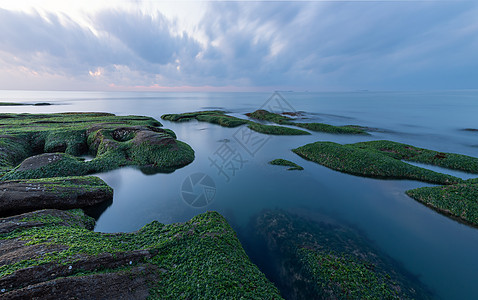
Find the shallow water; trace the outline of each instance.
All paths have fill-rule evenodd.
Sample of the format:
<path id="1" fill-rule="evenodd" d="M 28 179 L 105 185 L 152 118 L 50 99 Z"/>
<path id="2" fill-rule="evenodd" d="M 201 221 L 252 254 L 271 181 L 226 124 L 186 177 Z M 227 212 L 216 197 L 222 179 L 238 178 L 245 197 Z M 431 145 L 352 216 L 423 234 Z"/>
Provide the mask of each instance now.
<path id="1" fill-rule="evenodd" d="M 316 121 L 337 125 L 353 124 L 377 128 L 368 136 L 345 136 L 317 133 L 307 136 L 275 136 L 257 135 L 257 146 L 246 145 L 240 128 L 223 128 L 219 126 L 195 121 L 180 124 L 161 120 L 165 128 L 173 129 L 180 140 L 187 142 L 196 152 L 195 162 L 170 174 L 146 175 L 134 168 L 126 168 L 98 175 L 114 188 L 114 201 L 108 206 L 97 210 L 99 216 L 95 230 L 105 232 L 134 231 L 153 220 L 168 223 L 183 221 L 208 210 L 215 210 L 223 214 L 238 233 L 240 239 L 247 247 L 252 260 L 261 266 L 261 255 L 252 250 L 255 242 L 245 232 L 251 218 L 264 209 L 316 212 L 340 221 L 361 231 L 383 251 L 403 265 L 408 271 L 416 275 L 440 298 L 478 298 L 478 256 L 478 229 L 466 226 L 437 213 L 405 195 L 405 190 L 430 185 L 421 182 L 402 180 L 382 180 L 358 177 L 334 171 L 299 157 L 289 150 L 314 141 L 329 141 L 345 143 L 382 139 L 387 139 L 429 149 L 478 156 L 478 132 L 461 130 L 467 128 L 478 128 L 478 91 L 452 91 L 448 92 L 368 92 L 346 93 L 282 93 L 291 109 L 304 112 L 303 121 Z M 260 108 L 273 93 L 170 93 L 108 92 L 34 92 L 0 91 L 0 101 L 33 103 L 50 102 L 58 105 L 40 106 L 0 107 L 0 112 L 25 112 L 38 113 L 76 111 L 103 111 L 122 115 L 131 114 L 152 116 L 159 120 L 162 114 L 209 109 L 225 109 L 237 117 Z M 187 176 L 199 172 L 209 175 L 215 183 L 215 194 L 211 203 L 205 207 L 192 207 L 180 197 L 182 185 Z M 220 173 L 210 160 L 219 159 L 223 149 L 234 151 L 236 169 Z M 268 165 L 268 161 L 276 158 L 286 158 L 304 167 L 305 171 L 286 171 L 285 167 Z"/>

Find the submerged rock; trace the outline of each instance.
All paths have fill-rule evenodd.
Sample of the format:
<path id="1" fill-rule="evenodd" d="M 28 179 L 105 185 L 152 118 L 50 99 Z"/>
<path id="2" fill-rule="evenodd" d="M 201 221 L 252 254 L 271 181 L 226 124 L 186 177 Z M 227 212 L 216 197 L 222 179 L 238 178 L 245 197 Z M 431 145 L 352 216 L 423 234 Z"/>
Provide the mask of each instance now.
<path id="1" fill-rule="evenodd" d="M 408 273 L 392 259 L 374 247 L 372 242 L 367 239 L 355 230 L 339 223 L 335 220 L 308 212 L 300 215 L 291 214 L 284 211 L 265 211 L 254 218 L 250 228 L 258 240 L 263 242 L 267 256 L 265 264 L 269 270 L 268 274 L 278 286 L 286 299 L 426 299 L 431 298 L 431 294 L 415 277 Z"/>
<path id="2" fill-rule="evenodd" d="M 234 232 L 223 217 L 216 213 L 210 212 L 194 217 L 191 221 L 185 223 L 166 225 L 154 222 L 133 233 L 104 234 L 90 231 L 93 220 L 83 214 L 81 210 L 68 211 L 44 210 L 7 218 L 0 219 L 0 298 L 5 299 L 46 298 L 65 299 L 75 298 L 88 299 L 177 299 L 237 299 L 242 298 L 253 299 L 281 299 L 278 291 L 250 261 L 241 246 Z"/>
<path id="3" fill-rule="evenodd" d="M 105 182 L 98 178 L 89 176 L 91 177 L 76 177 L 36 179 L 22 180 L 0 181 L 0 215 L 5 215 L 15 213 L 49 208 L 64 209 L 82 208 L 92 206 L 102 202 L 112 200 L 113 196 L 113 191 Z"/>

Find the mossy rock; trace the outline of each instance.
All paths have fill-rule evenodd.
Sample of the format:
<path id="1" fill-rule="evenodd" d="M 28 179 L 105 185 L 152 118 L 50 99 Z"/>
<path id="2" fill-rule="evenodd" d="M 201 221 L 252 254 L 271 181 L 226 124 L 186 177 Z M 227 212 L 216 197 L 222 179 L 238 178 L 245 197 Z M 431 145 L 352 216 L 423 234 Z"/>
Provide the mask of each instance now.
<path id="1" fill-rule="evenodd" d="M 176 122 L 180 122 L 189 121 L 195 119 L 201 122 L 206 122 L 219 125 L 223 127 L 236 127 L 247 123 L 249 121 L 238 118 L 226 115 L 224 111 L 213 110 L 215 111 L 208 111 L 192 112 L 180 114 L 166 114 L 160 117 L 163 119 Z"/>
<path id="2" fill-rule="evenodd" d="M 431 298 L 431 294 L 425 286 L 416 278 L 405 270 L 391 258 L 382 252 L 370 241 L 359 232 L 341 224 L 335 220 L 308 212 L 307 215 L 297 215 L 279 210 L 269 210 L 261 213 L 253 220 L 251 231 L 255 234 L 257 239 L 262 241 L 268 254 L 267 261 L 269 270 L 273 275 L 285 298 L 292 299 L 426 299 Z"/>
<path id="3" fill-rule="evenodd" d="M 199 215 L 185 223 L 165 225 L 155 221 L 132 233 L 105 234 L 90 231 L 92 219 L 87 217 L 80 211 L 68 211 L 46 210 L 3 219 L 0 219 L 0 285 L 2 289 L 2 297 L 15 298 L 50 297 L 54 291 L 55 298 L 90 298 L 115 299 L 126 298 L 143 299 L 147 297 L 154 299 L 282 299 L 278 291 L 249 259 L 242 248 L 234 232 L 223 217 L 213 211 Z"/>
<path id="4" fill-rule="evenodd" d="M 281 126 L 266 125 L 257 123 L 249 123 L 248 128 L 257 132 L 265 134 L 274 135 L 310 135 L 310 133 L 302 130 L 287 127 Z"/>
<path id="5" fill-rule="evenodd" d="M 478 182 L 474 181 L 466 181 L 466 183 L 445 186 L 425 187 L 406 191 L 407 195 L 445 215 L 450 216 L 462 222 L 478 227 Z"/>
<path id="6" fill-rule="evenodd" d="M 311 133 L 301 130 L 287 127 L 266 125 L 242 119 L 227 115 L 222 111 L 207 111 L 191 112 L 180 114 L 166 114 L 161 117 L 162 119 L 177 122 L 189 121 L 194 119 L 203 122 L 219 125 L 223 127 L 235 127 L 247 124 L 250 129 L 260 133 L 274 135 L 307 135 Z"/>
<path id="7" fill-rule="evenodd" d="M 290 167 L 286 170 L 303 170 L 303 167 L 300 166 L 290 161 L 283 159 L 277 159 L 270 161 L 269 164 L 274 165 L 286 166 Z"/>
<path id="8" fill-rule="evenodd" d="M 335 170 L 355 175 L 369 177 L 395 179 L 408 179 L 440 184 L 453 184 L 463 182 L 463 180 L 453 176 L 440 173 L 408 164 L 379 151 L 371 150 L 365 147 L 361 147 L 361 143 L 355 144 L 343 145 L 331 142 L 316 142 L 291 150 L 295 153 L 306 159 L 310 160 Z"/>
<path id="9" fill-rule="evenodd" d="M 12 170 L 0 180 L 24 178 L 36 178 L 60 176 L 75 176 L 107 171 L 126 165 L 153 168 L 160 172 L 170 172 L 175 169 L 186 165 L 194 160 L 194 151 L 186 144 L 177 140 L 175 134 L 170 130 L 159 128 L 162 124 L 152 118 L 139 116 L 117 116 L 105 113 L 66 113 L 62 114 L 0 114 L 0 127 L 4 131 L 0 138 L 0 172 L 5 173 Z M 24 159 L 35 154 L 45 152 L 60 152 L 75 156 L 88 153 L 96 156 L 93 160 L 88 162 L 82 162 L 70 156 L 64 156 L 58 166 L 66 167 L 55 175 L 53 167 L 58 167 L 51 164 L 51 170 L 45 170 L 26 172 L 13 168 Z M 27 173 L 32 173 L 32 177 L 28 177 Z"/>
<path id="10" fill-rule="evenodd" d="M 52 208 L 61 209 L 68 209 L 88 207 L 113 199 L 113 190 L 103 181 L 100 178 L 88 176 L 82 177 L 62 177 L 39 179 L 0 181 L 0 188 L 1 192 L 0 197 L 0 215 L 4 216 L 21 212 L 32 211 L 40 209 Z"/>
<path id="11" fill-rule="evenodd" d="M 272 122 L 274 123 L 288 125 L 294 125 L 293 121 L 294 119 L 276 113 L 272 113 L 266 110 L 257 110 L 251 113 L 247 113 L 246 116 L 247 116 L 254 119 Z"/>
<path id="12" fill-rule="evenodd" d="M 369 134 L 362 127 L 354 125 L 339 126 L 335 126 L 322 123 L 302 123 L 294 122 L 295 120 L 286 116 L 279 114 L 270 112 L 266 110 L 257 110 L 253 112 L 246 115 L 254 119 L 266 121 L 284 125 L 292 125 L 307 129 L 312 131 L 329 133 L 338 134 L 361 134 L 365 135 Z"/>
<path id="13" fill-rule="evenodd" d="M 336 134 L 353 134 L 368 135 L 368 133 L 363 129 L 358 126 L 351 125 L 339 126 L 335 126 L 327 124 L 321 123 L 295 123 L 295 127 L 296 126 L 307 129 L 312 131 L 329 133 Z"/>
<path id="14" fill-rule="evenodd" d="M 428 164 L 450 169 L 458 170 L 466 172 L 478 174 L 478 158 L 454 153 L 447 153 L 430 150 L 396 142 L 385 140 L 381 140 L 377 141 L 373 141 L 357 143 L 353 146 L 363 149 L 380 153 L 396 159 Z"/>

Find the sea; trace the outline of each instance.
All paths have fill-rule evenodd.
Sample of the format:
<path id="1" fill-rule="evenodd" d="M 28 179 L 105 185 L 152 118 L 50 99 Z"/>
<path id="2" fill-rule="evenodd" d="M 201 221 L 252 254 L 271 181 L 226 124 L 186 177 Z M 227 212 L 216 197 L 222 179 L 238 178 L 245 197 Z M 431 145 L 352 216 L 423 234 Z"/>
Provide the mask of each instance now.
<path id="1" fill-rule="evenodd" d="M 385 139 L 443 152 L 451 152 L 478 157 L 478 131 L 469 129 L 478 129 L 478 90 L 458 91 L 399 91 L 309 92 L 275 91 L 257 93 L 129 92 L 17 91 L 0 91 L 0 102 L 16 102 L 30 104 L 49 102 L 50 106 L 0 106 L 1 113 L 109 112 L 119 115 L 141 115 L 154 117 L 176 133 L 178 139 L 189 144 L 195 151 L 195 161 L 171 173 L 155 173 L 129 167 L 97 175 L 114 188 L 114 200 L 90 212 L 97 220 L 95 232 L 133 232 L 155 219 L 166 224 L 186 221 L 206 211 L 217 211 L 225 217 L 237 233 L 249 256 L 268 276 L 272 277 L 263 261 L 265 255 L 258 251 L 254 251 L 255 243 L 246 230 L 254 217 L 264 210 L 277 209 L 303 214 L 317 213 L 337 220 L 361 232 L 379 249 L 388 255 L 429 288 L 437 299 L 478 299 L 478 229 L 465 225 L 438 213 L 407 196 L 405 190 L 433 185 L 417 181 L 372 179 L 337 172 L 297 156 L 290 150 L 314 141 L 330 141 L 342 144 Z M 272 136 L 248 132 L 245 127 L 231 128 L 195 121 L 176 123 L 159 119 L 164 114 L 189 112 L 201 110 L 223 110 L 234 116 L 247 118 L 244 114 L 263 108 L 276 112 L 299 112 L 298 122 L 320 122 L 335 125 L 358 125 L 372 128 L 370 136 L 338 135 L 314 132 L 310 135 L 298 136 Z M 267 162 L 277 158 L 287 159 L 304 167 L 304 171 L 289 171 L 284 167 L 271 165 Z M 420 166 L 463 178 L 476 178 L 478 174 L 470 174 L 424 165 Z"/>

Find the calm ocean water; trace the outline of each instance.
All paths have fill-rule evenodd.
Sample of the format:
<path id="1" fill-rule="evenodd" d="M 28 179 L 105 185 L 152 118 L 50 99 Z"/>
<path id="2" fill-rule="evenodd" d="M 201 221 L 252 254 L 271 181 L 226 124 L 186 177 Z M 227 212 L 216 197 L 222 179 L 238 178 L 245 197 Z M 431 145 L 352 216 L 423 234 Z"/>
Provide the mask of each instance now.
<path id="1" fill-rule="evenodd" d="M 254 147 L 246 145 L 239 129 L 223 128 L 212 124 L 195 122 L 175 123 L 161 120 L 165 128 L 173 129 L 179 138 L 193 147 L 197 156 L 193 163 L 170 174 L 147 175 L 134 168 L 126 168 L 99 175 L 115 190 L 113 202 L 99 210 L 96 231 L 106 232 L 135 231 L 153 219 L 164 223 L 181 222 L 208 210 L 215 210 L 223 214 L 238 233 L 253 261 L 260 265 L 262 257 L 250 249 L 254 247 L 254 242 L 248 239 L 245 229 L 251 218 L 264 209 L 317 212 L 331 217 L 360 230 L 378 247 L 401 264 L 430 288 L 439 299 L 478 299 L 478 230 L 459 223 L 441 215 L 409 198 L 404 192 L 409 189 L 429 185 L 420 182 L 403 180 L 377 180 L 343 174 L 302 159 L 289 150 L 314 141 L 328 141 L 347 143 L 379 139 L 386 139 L 440 151 L 478 156 L 478 132 L 462 130 L 466 128 L 478 129 L 478 91 L 449 91 L 445 92 L 413 92 L 281 93 L 286 105 L 297 111 L 303 111 L 307 120 L 339 125 L 353 124 L 377 128 L 370 136 L 345 136 L 315 133 L 309 136 L 271 136 L 259 135 Z M 272 95 L 272 93 L 159 93 L 137 92 L 62 92 L 0 91 L 0 101 L 33 103 L 48 102 L 55 104 L 51 106 L 22 106 L 0 107 L 1 112 L 47 113 L 77 111 L 95 111 L 152 116 L 159 120 L 162 114 L 211 109 L 223 109 L 238 117 L 262 107 Z M 209 175 L 213 180 L 216 188 L 213 200 L 208 206 L 198 208 L 190 205 L 181 198 L 182 184 L 189 175 L 200 172 Z M 210 162 L 220 157 L 226 147 L 235 154 L 235 167 L 221 171 Z M 276 158 L 289 159 L 304 167 L 304 171 L 286 171 L 283 167 L 271 166 L 266 162 Z M 445 172 L 464 178 L 478 177 L 474 175 L 440 169 Z"/>

